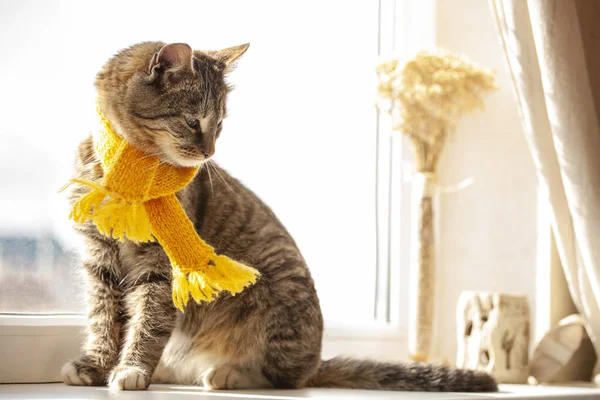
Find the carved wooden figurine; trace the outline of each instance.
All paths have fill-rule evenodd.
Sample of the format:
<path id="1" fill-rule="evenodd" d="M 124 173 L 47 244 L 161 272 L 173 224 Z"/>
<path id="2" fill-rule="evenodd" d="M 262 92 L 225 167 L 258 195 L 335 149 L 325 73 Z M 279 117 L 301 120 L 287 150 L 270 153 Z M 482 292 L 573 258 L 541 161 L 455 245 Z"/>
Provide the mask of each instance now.
<path id="1" fill-rule="evenodd" d="M 526 383 L 528 375 L 528 352 L 530 336 L 529 321 L 529 310 L 525 296 L 511 294 L 480 292 L 463 292 L 459 299 L 457 311 L 458 346 L 457 367 L 481 370 L 490 373 L 501 383 Z"/>

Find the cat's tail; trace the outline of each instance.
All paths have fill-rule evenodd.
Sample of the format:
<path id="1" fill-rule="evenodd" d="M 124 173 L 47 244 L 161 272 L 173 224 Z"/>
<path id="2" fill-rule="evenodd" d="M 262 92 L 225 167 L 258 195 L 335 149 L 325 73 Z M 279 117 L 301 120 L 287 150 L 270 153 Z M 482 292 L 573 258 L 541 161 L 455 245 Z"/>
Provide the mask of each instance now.
<path id="1" fill-rule="evenodd" d="M 427 391 L 448 392 L 494 392 L 498 390 L 497 383 L 491 375 L 478 371 L 474 371 L 445 366 L 416 363 L 390 363 L 342 358 L 334 358 L 323 362 L 315 375 L 307 382 L 308 387 L 366 389 L 375 390 Z"/>

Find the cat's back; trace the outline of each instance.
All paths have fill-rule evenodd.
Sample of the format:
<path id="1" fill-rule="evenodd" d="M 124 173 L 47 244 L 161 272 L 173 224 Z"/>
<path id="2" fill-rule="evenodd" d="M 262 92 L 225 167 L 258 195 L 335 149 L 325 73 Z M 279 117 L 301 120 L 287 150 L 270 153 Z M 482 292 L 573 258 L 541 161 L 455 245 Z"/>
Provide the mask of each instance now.
<path id="1" fill-rule="evenodd" d="M 305 271 L 306 265 L 294 240 L 275 214 L 257 195 L 211 160 L 210 165 L 205 164 L 184 195 L 181 199 L 188 215 L 194 220 L 198 233 L 221 253 L 259 268 L 264 275 L 274 273 L 281 267 L 286 268 L 280 262 L 290 257 L 301 261 L 299 268 Z"/>
<path id="2" fill-rule="evenodd" d="M 216 164 L 204 165 L 200 172 L 181 199 L 200 236 L 214 247 L 218 254 L 222 254 L 257 268 L 262 273 L 258 283 L 241 294 L 250 296 L 256 294 L 262 298 L 250 299 L 264 303 L 291 302 L 297 300 L 308 299 L 318 305 L 314 283 L 305 261 L 293 238 L 269 207 L 249 189 Z"/>

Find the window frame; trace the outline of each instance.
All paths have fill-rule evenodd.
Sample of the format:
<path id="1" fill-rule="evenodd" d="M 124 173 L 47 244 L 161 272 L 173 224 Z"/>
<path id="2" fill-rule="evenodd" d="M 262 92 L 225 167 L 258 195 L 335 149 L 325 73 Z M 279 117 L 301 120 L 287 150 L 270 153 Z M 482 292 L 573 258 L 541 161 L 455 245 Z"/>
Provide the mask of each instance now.
<path id="1" fill-rule="evenodd" d="M 326 320 L 323 341 L 323 357 L 327 358 L 340 353 L 354 356 L 393 360 L 408 359 L 407 342 L 409 262 L 411 207 L 411 183 L 407 176 L 411 172 L 404 166 L 412 159 L 412 155 L 404 137 L 391 131 L 390 118 L 378 112 L 374 131 L 377 135 L 377 233 L 378 237 L 374 317 L 373 322 L 335 323 Z M 0 354 L 4 355 L 0 361 L 0 383 L 51 382 L 60 381 L 60 370 L 63 363 L 79 354 L 84 338 L 85 315 L 68 314 L 18 314 L 0 313 Z M 435 0 L 379 0 L 379 18 L 378 53 L 383 56 L 394 54 L 403 54 L 435 45 Z"/>

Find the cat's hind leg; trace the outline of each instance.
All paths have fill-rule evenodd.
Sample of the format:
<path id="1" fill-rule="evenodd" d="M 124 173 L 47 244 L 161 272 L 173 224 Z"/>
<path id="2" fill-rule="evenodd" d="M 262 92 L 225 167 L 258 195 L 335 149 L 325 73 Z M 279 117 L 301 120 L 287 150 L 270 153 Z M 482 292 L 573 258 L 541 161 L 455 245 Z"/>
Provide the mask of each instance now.
<path id="1" fill-rule="evenodd" d="M 264 318 L 267 322 L 264 361 L 262 372 L 275 388 L 297 388 L 304 387 L 309 379 L 317 370 L 321 361 L 321 343 L 323 327 L 323 322 L 317 297 L 309 277 L 305 276 L 296 276 L 286 279 L 282 279 L 274 292 L 283 294 L 280 301 L 274 301 L 268 315 Z"/>

